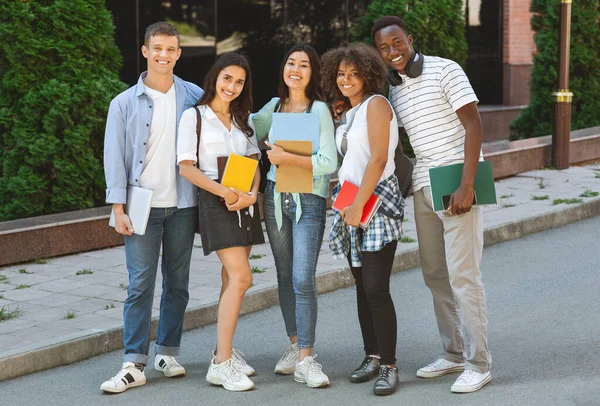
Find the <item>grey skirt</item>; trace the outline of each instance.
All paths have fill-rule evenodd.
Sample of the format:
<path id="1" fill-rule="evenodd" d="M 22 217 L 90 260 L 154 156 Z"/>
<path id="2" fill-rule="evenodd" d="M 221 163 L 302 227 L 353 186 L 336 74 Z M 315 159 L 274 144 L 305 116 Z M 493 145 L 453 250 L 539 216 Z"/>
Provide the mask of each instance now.
<path id="1" fill-rule="evenodd" d="M 261 244 L 265 242 L 258 205 L 256 202 L 254 205 L 254 214 L 252 217 L 248 208 L 238 212 L 228 210 L 223 199 L 203 189 L 199 189 L 198 200 L 198 210 L 199 232 L 201 237 L 204 255 L 208 255 L 212 252 L 227 248 L 242 246 L 246 247 L 257 244 Z M 240 225 L 240 216 L 241 218 L 241 228 Z"/>

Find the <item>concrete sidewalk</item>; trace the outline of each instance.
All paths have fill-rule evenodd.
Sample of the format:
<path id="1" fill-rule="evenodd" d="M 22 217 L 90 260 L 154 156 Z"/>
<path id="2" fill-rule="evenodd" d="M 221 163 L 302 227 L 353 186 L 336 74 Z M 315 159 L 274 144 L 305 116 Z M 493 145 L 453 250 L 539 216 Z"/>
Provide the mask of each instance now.
<path id="1" fill-rule="evenodd" d="M 122 314 L 128 281 L 123 247 L 52 259 L 0 269 L 0 318 L 11 312 L 16 312 L 16 318 L 0 322 L 0 381 L 41 370 L 63 365 L 122 348 Z M 600 214 L 600 198 L 595 192 L 600 192 L 600 163 L 561 171 L 543 170 L 528 172 L 496 183 L 499 205 L 484 209 L 485 243 L 489 245 L 513 239 L 528 234 L 556 227 Z M 220 289 L 220 262 L 215 254 L 204 257 L 197 237 L 190 274 L 190 297 L 185 324 L 186 331 L 216 321 L 216 305 Z M 242 312 L 249 313 L 278 304 L 275 270 L 269 244 L 253 247 L 251 261 L 254 273 L 254 282 L 245 299 Z M 352 285 L 353 281 L 345 262 L 332 259 L 327 243 L 323 243 L 318 269 L 318 292 L 323 293 Z M 406 203 L 405 242 L 398 244 L 394 272 L 419 267 L 416 237 L 411 196 Z M 162 277 L 158 277 L 152 316 L 158 316 Z M 559 203 L 554 199 L 581 199 L 577 202 Z"/>

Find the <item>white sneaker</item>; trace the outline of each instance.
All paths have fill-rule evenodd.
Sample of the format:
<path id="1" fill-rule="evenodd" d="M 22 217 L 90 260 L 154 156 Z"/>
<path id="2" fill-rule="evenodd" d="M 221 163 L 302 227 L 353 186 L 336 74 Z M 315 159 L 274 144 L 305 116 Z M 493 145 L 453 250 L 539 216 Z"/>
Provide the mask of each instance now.
<path id="1" fill-rule="evenodd" d="M 469 393 L 474 392 L 482 388 L 483 386 L 491 381 L 491 372 L 481 373 L 471 370 L 465 370 L 458 378 L 452 386 L 450 391 L 457 393 Z"/>
<path id="2" fill-rule="evenodd" d="M 432 378 L 439 377 L 451 373 L 459 372 L 464 371 L 465 363 L 457 363 L 449 361 L 443 358 L 440 358 L 435 361 L 417 371 L 416 376 L 423 378 Z"/>
<path id="3" fill-rule="evenodd" d="M 102 391 L 113 393 L 119 393 L 123 392 L 129 388 L 144 385 L 146 381 L 145 373 L 136 368 L 134 363 L 130 362 L 127 362 L 122 365 L 122 369 L 112 378 L 102 383 L 101 388 Z"/>
<path id="4" fill-rule="evenodd" d="M 162 371 L 166 377 L 175 377 L 185 375 L 185 371 L 184 367 L 179 364 L 173 356 L 157 354 L 155 357 L 154 368 L 158 371 Z"/>
<path id="5" fill-rule="evenodd" d="M 287 375 L 294 373 L 296 368 L 296 365 L 299 361 L 299 355 L 300 353 L 296 343 L 290 343 L 290 344 L 283 355 L 277 363 L 275 367 L 275 373 Z"/>
<path id="6" fill-rule="evenodd" d="M 211 384 L 223 386 L 226 390 L 233 391 L 246 391 L 254 388 L 254 383 L 234 365 L 233 357 L 219 364 L 215 364 L 215 357 L 212 360 L 205 379 Z"/>
<path id="7" fill-rule="evenodd" d="M 297 363 L 294 374 L 294 381 L 301 383 L 306 383 L 308 387 L 315 388 L 328 385 L 330 384 L 328 376 L 322 372 L 322 365 L 313 360 L 316 358 L 316 354 L 314 355 L 305 357 L 303 361 Z"/>

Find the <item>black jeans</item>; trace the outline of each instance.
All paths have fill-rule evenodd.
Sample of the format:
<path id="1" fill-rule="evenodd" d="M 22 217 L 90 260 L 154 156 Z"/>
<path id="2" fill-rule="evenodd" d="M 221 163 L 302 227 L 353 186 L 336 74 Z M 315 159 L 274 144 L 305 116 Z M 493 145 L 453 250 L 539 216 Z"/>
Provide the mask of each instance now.
<path id="1" fill-rule="evenodd" d="M 381 365 L 391 365 L 396 363 L 397 322 L 394 304 L 390 294 L 390 277 L 397 244 L 396 240 L 384 246 L 380 251 L 370 252 L 362 251 L 361 256 L 362 267 L 350 267 L 356 283 L 358 314 L 364 345 L 365 354 L 381 354 Z"/>

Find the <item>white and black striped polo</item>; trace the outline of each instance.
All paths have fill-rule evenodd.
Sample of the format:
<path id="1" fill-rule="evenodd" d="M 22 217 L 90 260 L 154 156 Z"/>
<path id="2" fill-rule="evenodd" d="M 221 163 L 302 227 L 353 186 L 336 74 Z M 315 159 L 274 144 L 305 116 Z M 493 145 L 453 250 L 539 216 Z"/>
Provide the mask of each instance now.
<path id="1" fill-rule="evenodd" d="M 423 72 L 418 78 L 412 78 L 402 75 L 403 83 L 398 86 L 390 86 L 389 98 L 397 116 L 399 126 L 405 128 L 417 160 L 413 174 L 413 187 L 415 191 L 429 185 L 428 169 L 435 167 L 464 161 L 464 146 L 465 130 L 455 112 L 467 104 L 478 100 L 463 69 L 456 62 L 438 57 L 424 56 Z"/>

